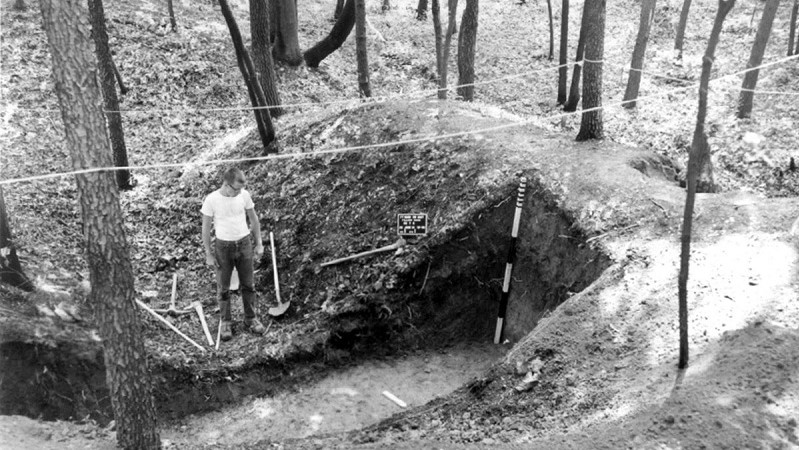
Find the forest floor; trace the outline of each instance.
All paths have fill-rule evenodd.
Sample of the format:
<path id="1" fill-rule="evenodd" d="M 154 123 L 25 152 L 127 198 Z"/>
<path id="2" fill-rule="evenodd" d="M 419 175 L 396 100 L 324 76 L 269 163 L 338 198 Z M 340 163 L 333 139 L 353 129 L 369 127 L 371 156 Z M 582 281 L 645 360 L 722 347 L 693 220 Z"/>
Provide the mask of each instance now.
<path id="1" fill-rule="evenodd" d="M 414 312 L 391 314 L 406 303 L 397 290 L 419 290 L 434 249 L 456 236 L 476 213 L 498 206 L 511 195 L 517 175 L 528 175 L 554 196 L 584 238 L 591 236 L 614 263 L 589 289 L 573 296 L 514 347 L 503 361 L 455 393 L 363 430 L 299 440 L 261 434 L 254 425 L 238 443 L 195 442 L 184 447 L 340 447 L 459 448 L 469 445 L 553 448 L 799 448 L 796 419 L 799 415 L 799 313 L 795 225 L 799 174 L 789 170 L 799 136 L 798 60 L 762 70 L 752 119 L 734 119 L 741 71 L 745 68 L 761 8 L 759 1 L 738 2 L 726 22 L 714 66 L 707 127 L 720 194 L 700 196 L 690 287 L 691 366 L 686 371 L 676 370 L 676 284 L 682 192 L 671 179 L 646 178 L 629 167 L 634 155 L 656 153 L 684 167 L 696 113 L 696 85 L 715 3 L 693 5 L 682 62 L 674 62 L 673 27 L 681 1 L 658 5 L 637 109 L 630 111 L 619 107 L 639 14 L 634 2 L 609 3 L 604 75 L 605 139 L 602 143 L 574 144 L 580 115 L 562 113 L 556 102 L 556 63 L 548 59 L 546 5 L 506 1 L 481 4 L 476 63 L 476 104 L 443 106 L 420 100 L 434 95 L 435 69 L 431 21 L 415 21 L 414 3 L 402 2 L 384 14 L 377 3 L 368 3 L 371 78 L 374 95 L 390 96 L 381 103 L 358 105 L 353 37 L 317 69 L 278 67 L 279 89 L 289 113 L 275 121 L 284 154 L 411 139 L 449 132 L 467 133 L 514 123 L 510 129 L 374 151 L 244 165 L 266 231 L 275 230 L 283 294 L 293 303 L 288 318 L 273 321 L 265 339 L 239 333 L 223 352 L 198 353 L 146 317 L 145 335 L 156 365 L 219 379 L 288 354 L 298 380 L 316 381 L 330 367 L 359 363 L 361 355 L 392 354 L 406 343 L 398 341 L 376 349 L 372 340 L 408 327 Z M 180 169 L 136 170 L 137 189 L 122 194 L 139 298 L 161 307 L 168 301 L 172 267 L 159 267 L 159 261 L 173 261 L 181 272 L 180 303 L 198 300 L 213 311 L 213 282 L 203 262 L 199 241 L 198 204 L 215 187 L 219 168 L 208 160 L 260 155 L 249 112 L 206 109 L 247 105 L 229 38 L 215 2 L 176 2 L 180 33 L 169 33 L 165 8 L 150 2 L 121 2 L 106 6 L 115 59 L 131 92 L 122 97 L 126 136 L 132 165 L 184 163 Z M 75 302 L 83 317 L 91 316 L 84 304 L 89 273 L 83 258 L 76 188 L 71 177 L 11 185 L 3 188 L 23 264 L 41 290 L 30 296 L 3 289 L 3 342 L 18 330 L 12 320 L 22 313 L 41 325 L 42 307 Z M 50 73 L 50 59 L 38 11 L 15 12 L 3 1 L 0 156 L 4 180 L 70 169 Z M 0 431 L 20 448 L 113 447 L 113 432 L 90 422 L 42 422 L 18 416 L 1 416 Z M 392 243 L 394 213 L 421 209 L 430 212 L 432 236 L 389 260 L 330 271 L 319 271 L 318 262 Z M 300 45 L 307 49 L 329 31 L 333 5 L 312 1 L 299 4 Z M 790 4 L 781 5 L 764 62 L 784 58 Z M 575 43 L 582 3 L 571 5 L 570 42 Z M 381 324 L 373 329 L 348 328 L 347 316 Z M 242 30 L 249 30 L 245 2 L 233 3 Z M 259 270 L 259 285 L 271 287 L 271 263 Z M 197 325 L 187 318 L 175 322 L 201 340 Z M 433 267 L 431 281 L 448 278 L 442 267 Z M 454 85 L 458 68 L 451 61 L 450 82 Z M 271 304 L 275 297 L 263 291 L 262 302 Z M 37 328 L 48 339 L 60 332 Z M 521 383 L 527 371 L 538 379 Z M 743 136 L 755 132 L 758 145 Z"/>

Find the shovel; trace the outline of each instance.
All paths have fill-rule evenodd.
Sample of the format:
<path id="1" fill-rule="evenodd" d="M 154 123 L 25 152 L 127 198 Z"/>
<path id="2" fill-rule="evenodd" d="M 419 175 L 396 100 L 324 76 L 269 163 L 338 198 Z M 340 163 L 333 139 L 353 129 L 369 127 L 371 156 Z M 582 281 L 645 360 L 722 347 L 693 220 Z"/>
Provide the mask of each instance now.
<path id="1" fill-rule="evenodd" d="M 275 289 L 278 305 L 269 309 L 268 312 L 269 316 L 277 317 L 284 314 L 290 305 L 289 301 L 282 303 L 280 295 L 279 282 L 276 260 L 275 246 L 272 232 L 270 232 L 270 242 L 272 258 L 273 269 Z"/>

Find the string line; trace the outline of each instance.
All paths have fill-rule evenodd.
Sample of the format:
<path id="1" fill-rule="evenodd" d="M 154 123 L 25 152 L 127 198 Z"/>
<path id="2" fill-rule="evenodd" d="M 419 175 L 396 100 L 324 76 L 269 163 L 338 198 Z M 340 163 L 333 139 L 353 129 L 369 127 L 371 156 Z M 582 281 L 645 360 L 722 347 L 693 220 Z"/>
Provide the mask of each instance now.
<path id="1" fill-rule="evenodd" d="M 441 140 L 500 131 L 506 129 L 528 125 L 545 120 L 551 120 L 600 110 L 611 107 L 621 106 L 628 101 L 619 101 L 595 107 L 572 112 L 564 112 L 542 117 L 536 117 L 511 123 L 480 129 L 388 142 L 347 147 L 309 152 L 299 152 L 253 157 L 221 159 L 196 162 L 192 161 L 173 163 L 165 163 L 142 165 L 130 165 L 122 167 L 99 167 L 3 180 L 0 180 L 0 185 L 8 185 L 17 183 L 37 181 L 106 171 L 129 170 L 139 170 L 165 168 L 182 167 L 188 164 L 198 165 L 212 165 L 287 159 L 299 157 L 309 157 L 336 154 L 359 150 L 377 149 L 424 142 L 433 142 Z M 718 77 L 710 80 L 712 82 L 741 75 L 753 70 L 757 70 L 799 58 L 798 54 Z M 698 87 L 700 83 L 693 84 L 655 93 L 636 97 L 636 101 L 654 98 Z"/>

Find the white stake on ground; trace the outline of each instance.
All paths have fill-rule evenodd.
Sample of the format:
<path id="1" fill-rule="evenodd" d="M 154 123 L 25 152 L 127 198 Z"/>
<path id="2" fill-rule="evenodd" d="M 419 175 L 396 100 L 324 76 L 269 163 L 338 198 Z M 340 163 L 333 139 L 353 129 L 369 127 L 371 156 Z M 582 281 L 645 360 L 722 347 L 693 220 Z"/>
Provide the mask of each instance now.
<path id="1" fill-rule="evenodd" d="M 383 391 L 382 394 L 383 395 L 390 400 L 399 406 L 403 408 L 407 408 L 407 404 L 403 401 L 388 391 Z"/>

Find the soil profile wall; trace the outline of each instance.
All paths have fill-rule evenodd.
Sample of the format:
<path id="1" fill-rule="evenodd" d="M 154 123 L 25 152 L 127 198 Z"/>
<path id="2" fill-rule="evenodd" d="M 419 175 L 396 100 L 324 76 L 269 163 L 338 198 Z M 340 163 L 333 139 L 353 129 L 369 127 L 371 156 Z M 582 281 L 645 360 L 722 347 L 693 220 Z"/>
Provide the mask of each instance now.
<path id="1" fill-rule="evenodd" d="M 471 339 L 478 340 L 493 339 L 501 292 L 515 207 L 515 191 L 498 204 L 479 213 L 470 224 L 446 244 L 441 246 L 434 252 L 425 297 L 421 303 L 424 318 L 419 324 L 431 340 L 444 341 Z M 533 182 L 525 198 L 522 212 L 503 338 L 515 343 L 532 330 L 543 316 L 554 309 L 569 297 L 590 285 L 612 261 L 605 254 L 587 244 L 585 238 L 569 216 L 557 207 L 550 195 Z"/>

